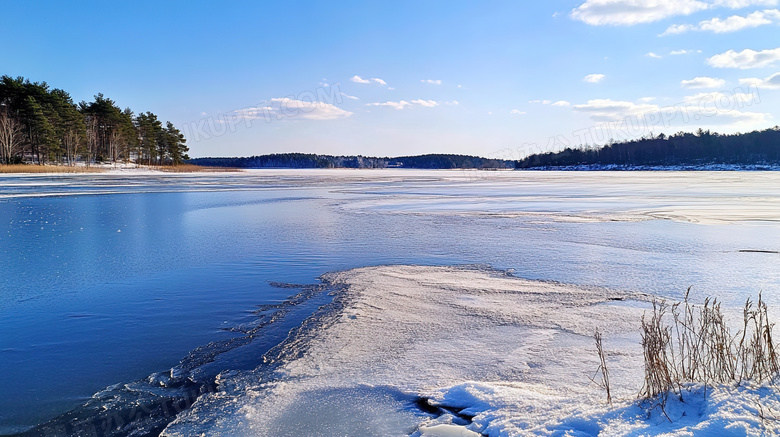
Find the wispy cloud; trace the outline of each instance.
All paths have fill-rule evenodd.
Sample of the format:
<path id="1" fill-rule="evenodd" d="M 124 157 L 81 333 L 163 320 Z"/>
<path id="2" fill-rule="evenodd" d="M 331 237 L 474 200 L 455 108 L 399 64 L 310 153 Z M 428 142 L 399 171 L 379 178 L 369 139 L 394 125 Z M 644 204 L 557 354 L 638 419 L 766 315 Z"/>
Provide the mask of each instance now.
<path id="1" fill-rule="evenodd" d="M 321 102 L 292 99 L 286 97 L 282 98 L 272 98 L 266 106 L 249 107 L 229 113 L 233 117 L 250 120 L 259 119 L 273 120 L 294 119 L 319 120 L 329 120 L 340 119 L 350 117 L 354 113 L 342 109 L 332 104 Z"/>
<path id="2" fill-rule="evenodd" d="M 698 89 L 709 88 L 720 88 L 724 86 L 726 82 L 725 80 L 716 78 L 708 77 L 697 77 L 690 80 L 685 80 L 681 81 L 681 86 L 684 88 Z"/>
<path id="3" fill-rule="evenodd" d="M 566 107 L 571 105 L 571 103 L 567 101 L 563 100 L 556 101 L 554 102 L 551 100 L 533 100 L 528 102 L 532 104 L 537 104 L 550 105 L 558 107 Z"/>
<path id="4" fill-rule="evenodd" d="M 700 21 L 698 24 L 683 24 L 670 26 L 661 36 L 685 33 L 691 31 L 700 31 L 716 33 L 728 33 L 780 22 L 780 11 L 775 8 L 770 10 L 756 11 L 744 16 L 740 15 L 735 15 L 722 19 L 717 17 L 709 20 Z"/>
<path id="5" fill-rule="evenodd" d="M 720 68 L 731 68 L 746 69 L 768 67 L 780 61 L 780 48 L 757 51 L 748 49 L 738 52 L 732 50 L 719 54 L 713 56 L 707 59 L 707 64 L 713 67 Z"/>
<path id="6" fill-rule="evenodd" d="M 690 50 L 683 49 L 679 50 L 676 50 L 670 51 L 669 55 L 676 56 L 682 55 L 693 54 L 702 53 L 702 50 Z"/>
<path id="7" fill-rule="evenodd" d="M 431 84 L 437 85 L 441 85 L 442 84 L 442 80 L 437 80 L 427 79 L 423 79 L 425 80 L 421 80 L 421 82 Z"/>
<path id="8" fill-rule="evenodd" d="M 380 85 L 381 86 L 386 86 L 387 84 L 383 79 L 377 78 L 362 78 L 361 76 L 355 75 L 349 80 L 356 83 L 364 84 L 368 84 L 375 83 Z"/>
<path id="9" fill-rule="evenodd" d="M 712 5 L 719 7 L 726 7 L 734 9 L 738 9 L 753 6 L 774 6 L 778 4 L 778 0 L 714 0 Z"/>
<path id="10" fill-rule="evenodd" d="M 609 99 L 596 99 L 588 101 L 586 104 L 573 105 L 573 110 L 584 113 L 590 116 L 593 120 L 600 121 L 612 121 L 624 119 L 629 116 L 640 115 L 648 112 L 660 110 L 658 105 L 644 103 L 639 104 L 628 101 L 616 101 Z"/>
<path id="11" fill-rule="evenodd" d="M 434 107 L 439 105 L 438 101 L 430 100 L 416 99 L 418 100 L 412 100 L 412 103 L 415 104 L 425 107 Z"/>
<path id="12" fill-rule="evenodd" d="M 403 100 L 397 102 L 396 101 L 392 101 L 372 103 L 367 103 L 366 106 L 385 106 L 393 108 L 397 110 L 401 110 L 408 106 L 412 105 L 410 102 Z"/>
<path id="13" fill-rule="evenodd" d="M 375 106 L 379 107 L 384 106 L 393 108 L 397 110 L 401 110 L 407 108 L 411 108 L 416 106 L 429 108 L 439 106 L 440 102 L 433 100 L 415 99 L 417 100 L 408 101 L 404 100 L 398 101 L 393 101 L 370 103 L 365 104 L 368 106 Z M 456 100 L 451 102 L 448 102 L 445 104 L 456 105 L 459 103 Z"/>
<path id="14" fill-rule="evenodd" d="M 662 56 L 657 54 L 653 52 L 648 52 L 648 53 L 644 55 L 651 58 L 655 58 L 658 59 L 662 58 Z"/>
<path id="15" fill-rule="evenodd" d="M 772 89 L 780 89 L 780 73 L 776 73 L 764 79 L 756 78 L 748 78 L 738 80 L 742 84 L 750 85 L 754 85 L 759 88 Z"/>
<path id="16" fill-rule="evenodd" d="M 571 14 L 572 18 L 590 25 L 619 25 L 626 26 L 657 21 L 668 17 L 682 15 L 689 15 L 696 12 L 708 9 L 711 5 L 705 2 L 697 0 L 656 0 L 652 1 L 638 0 L 589 0 L 573 10 Z"/>
<path id="17" fill-rule="evenodd" d="M 603 74 L 592 74 L 585 76 L 582 80 L 589 83 L 598 83 L 602 81 L 605 77 L 605 75 Z"/>
<path id="18" fill-rule="evenodd" d="M 359 98 L 355 96 L 349 95 L 343 92 L 341 92 L 340 95 L 345 98 L 353 100 L 359 100 Z"/>
<path id="19" fill-rule="evenodd" d="M 527 114 L 527 112 L 518 110 L 519 109 L 512 109 L 510 112 L 510 114 L 515 115 L 523 115 Z"/>
<path id="20" fill-rule="evenodd" d="M 775 6 L 779 0 L 655 0 L 651 1 L 645 0 L 587 0 L 582 4 L 571 11 L 572 18 L 590 25 L 600 25 L 629 26 L 644 23 L 649 23 L 675 16 L 686 16 L 698 12 L 710 9 L 723 8 L 739 9 L 751 6 Z"/>

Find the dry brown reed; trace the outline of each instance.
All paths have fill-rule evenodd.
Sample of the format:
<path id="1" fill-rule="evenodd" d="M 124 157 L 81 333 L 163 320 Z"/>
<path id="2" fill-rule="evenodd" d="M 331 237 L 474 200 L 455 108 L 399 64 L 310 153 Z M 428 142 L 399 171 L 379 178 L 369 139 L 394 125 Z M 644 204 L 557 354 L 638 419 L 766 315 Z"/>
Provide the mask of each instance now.
<path id="1" fill-rule="evenodd" d="M 669 306 L 662 302 L 653 302 L 651 313 L 642 317 L 642 343 L 644 355 L 644 384 L 639 395 L 645 398 L 664 398 L 672 393 L 682 396 L 682 386 L 687 383 L 702 383 L 705 387 L 717 384 L 738 384 L 748 380 L 761 383 L 774 379 L 780 370 L 780 366 L 772 333 L 774 324 L 769 321 L 767 306 L 760 293 L 756 305 L 748 298 L 743 311 L 742 327 L 736 334 L 732 335 L 723 316 L 720 303 L 715 299 L 706 298 L 703 305 L 694 305 L 689 299 L 690 288 L 683 301 Z"/>
<path id="2" fill-rule="evenodd" d="M 602 344 L 602 335 L 600 331 L 596 330 L 594 337 L 595 340 L 597 353 L 599 357 L 600 363 L 595 375 L 590 380 L 595 383 L 605 390 L 608 404 L 612 405 L 612 400 L 610 386 L 609 372 L 607 367 L 606 358 Z M 597 382 L 596 378 L 600 373 L 601 380 Z"/>
<path id="3" fill-rule="evenodd" d="M 11 164 L 7 165 L 0 165 L 0 173 L 8 174 L 15 173 L 99 173 L 105 171 L 105 170 L 101 168 L 80 166 L 48 165 L 20 164 Z"/>

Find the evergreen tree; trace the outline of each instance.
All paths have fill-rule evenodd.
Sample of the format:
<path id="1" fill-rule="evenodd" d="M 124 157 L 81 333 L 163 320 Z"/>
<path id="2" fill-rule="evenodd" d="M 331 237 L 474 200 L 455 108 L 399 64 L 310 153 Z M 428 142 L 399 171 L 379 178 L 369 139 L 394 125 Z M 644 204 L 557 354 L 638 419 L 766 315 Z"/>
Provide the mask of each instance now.
<path id="1" fill-rule="evenodd" d="M 189 159 L 187 153 L 189 149 L 186 145 L 186 140 L 183 135 L 171 122 L 167 122 L 166 128 L 167 146 L 167 154 L 173 165 L 179 165 L 183 163 L 183 161 Z"/>
<path id="2" fill-rule="evenodd" d="M 22 77 L 1 76 L 0 81 L 0 102 L 2 106 L 3 127 L 0 162 L 8 162 L 27 159 L 40 163 L 48 162 L 64 162 L 73 165 L 80 156 L 88 163 L 95 161 L 106 161 L 116 162 L 121 160 L 152 163 L 179 162 L 186 158 L 185 139 L 170 123 L 166 129 L 156 115 L 150 112 L 135 117 L 131 108 L 121 110 L 114 101 L 99 93 L 94 96 L 94 101 L 75 104 L 69 94 L 63 90 L 50 88 L 45 82 L 32 82 Z"/>

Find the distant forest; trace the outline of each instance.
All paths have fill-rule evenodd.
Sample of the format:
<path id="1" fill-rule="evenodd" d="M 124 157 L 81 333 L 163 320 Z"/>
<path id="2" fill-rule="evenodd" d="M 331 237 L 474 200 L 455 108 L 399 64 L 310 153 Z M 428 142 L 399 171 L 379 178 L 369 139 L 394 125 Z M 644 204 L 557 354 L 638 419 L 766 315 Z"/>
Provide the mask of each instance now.
<path id="1" fill-rule="evenodd" d="M 663 134 L 653 137 L 611 144 L 599 147 L 568 148 L 562 151 L 531 155 L 517 162 L 516 168 L 521 169 L 590 166 L 618 166 L 622 167 L 643 166 L 694 166 L 717 165 L 762 165 L 775 166 L 780 165 L 780 127 L 776 126 L 769 129 L 747 133 L 725 135 L 699 129 L 696 133 L 687 133 L 681 132 L 668 136 Z"/>
<path id="2" fill-rule="evenodd" d="M 185 138 L 171 122 L 163 124 L 156 115 L 150 112 L 136 114 L 129 108 L 122 110 L 114 101 L 99 94 L 93 97 L 95 101 L 75 103 L 66 91 L 50 87 L 46 82 L 31 82 L 21 77 L 1 76 L 0 81 L 0 164 L 29 163 L 53 163 L 74 165 L 78 160 L 87 163 L 105 161 L 111 162 L 126 161 L 148 164 L 178 164 L 189 158 Z"/>
<path id="3" fill-rule="evenodd" d="M 390 158 L 386 157 L 338 156 L 296 153 L 287 153 L 237 158 L 201 158 L 193 159 L 187 162 L 197 165 L 220 167 L 251 168 L 402 168 L 425 169 L 510 169 L 515 167 L 515 161 L 501 160 L 462 155 L 442 154 L 433 154 Z"/>

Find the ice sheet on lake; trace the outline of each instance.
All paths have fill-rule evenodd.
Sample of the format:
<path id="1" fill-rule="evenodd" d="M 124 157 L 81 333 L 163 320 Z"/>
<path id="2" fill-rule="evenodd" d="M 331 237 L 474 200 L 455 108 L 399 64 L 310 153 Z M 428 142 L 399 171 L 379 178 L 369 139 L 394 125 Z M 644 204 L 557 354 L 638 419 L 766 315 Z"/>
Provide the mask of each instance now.
<path id="1" fill-rule="evenodd" d="M 343 204 L 347 211 L 426 214 L 485 214 L 503 216 L 538 217 L 545 220 L 586 222 L 595 221 L 632 221 L 654 219 L 665 219 L 701 223 L 776 222 L 780 216 L 780 196 L 776 188 L 780 182 L 780 173 L 776 172 L 491 172 L 463 171 L 463 177 L 443 178 L 439 181 L 414 184 L 362 187 L 351 192 L 363 197 Z"/>
<path id="2" fill-rule="evenodd" d="M 336 199 L 344 210 L 355 212 L 380 212 L 430 214 L 482 214 L 506 216 L 532 216 L 554 221 L 628 221 L 660 219 L 707 223 L 755 222 L 776 222 L 780 216 L 779 172 L 688 172 L 684 171 L 664 172 L 559 172 L 373 169 L 369 170 L 334 169 L 264 169 L 230 173 L 193 173 L 173 174 L 120 172 L 97 174 L 35 175 L 0 175 L 0 200 L 33 197 L 155 192 L 254 190 L 311 187 L 332 187 Z"/>

